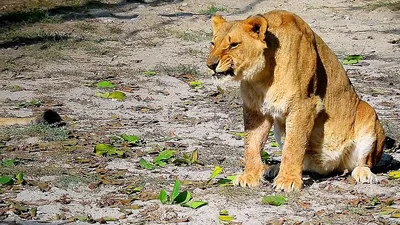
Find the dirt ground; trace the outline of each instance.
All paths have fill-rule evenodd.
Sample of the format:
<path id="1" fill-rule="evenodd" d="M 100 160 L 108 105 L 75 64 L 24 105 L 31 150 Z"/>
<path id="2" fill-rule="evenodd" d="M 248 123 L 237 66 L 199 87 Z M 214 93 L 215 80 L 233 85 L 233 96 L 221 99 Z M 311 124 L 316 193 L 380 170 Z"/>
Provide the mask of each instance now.
<path id="1" fill-rule="evenodd" d="M 152 0 L 115 2 L 79 1 L 21 1 L 0 2 L 0 116 L 24 117 L 38 114 L 46 109 L 55 109 L 67 123 L 65 127 L 36 126 L 0 128 L 0 176 L 13 176 L 23 170 L 24 182 L 0 186 L 0 224 L 82 223 L 137 224 L 218 224 L 222 223 L 255 225 L 260 224 L 400 224 L 400 179 L 388 179 L 388 172 L 400 168 L 400 28 L 400 1 L 323 0 L 299 1 L 295 0 L 275 1 L 248 0 L 238 1 L 156 1 Z M 240 173 L 243 166 L 243 127 L 240 95 L 236 84 L 222 84 L 209 76 L 205 63 L 211 36 L 210 15 L 216 11 L 230 20 L 243 18 L 276 9 L 284 9 L 298 14 L 321 36 L 341 60 L 347 55 L 360 55 L 364 58 L 356 64 L 344 66 L 360 97 L 375 108 L 388 136 L 397 141 L 386 152 L 380 165 L 375 170 L 380 180 L 380 184 L 357 184 L 346 174 L 318 177 L 314 175 L 304 175 L 305 188 L 299 193 L 280 193 L 289 199 L 286 204 L 279 206 L 268 205 L 262 202 L 263 195 L 275 195 L 271 181 L 265 181 L 259 188 L 246 188 L 218 185 L 217 179 Z M 181 189 L 190 191 L 194 199 L 209 203 L 197 209 L 161 203 L 158 197 L 161 188 L 171 192 L 176 179 L 182 181 Z M 176 155 L 164 166 L 148 170 L 138 165 L 141 157 L 151 163 L 159 152 L 168 149 L 176 150 Z M 124 157 L 95 155 L 94 147 L 100 143 L 111 144 L 124 153 Z M 172 161 L 196 150 L 202 164 L 177 164 Z M 265 150 L 271 157 L 270 164 L 279 161 L 281 152 L 271 137 Z M 97 93 L 118 90 L 126 94 L 125 100 L 121 101 L 99 97 Z M 140 142 L 131 145 L 117 137 L 123 133 L 140 137 Z M 230 222 L 219 221 L 220 210 L 227 210 L 235 219 Z M 112 89 L 97 88 L 95 84 L 100 81 L 109 81 L 117 85 Z M 205 185 L 215 166 L 223 167 L 223 172 Z M 15 160 L 8 166 L 6 160 Z"/>

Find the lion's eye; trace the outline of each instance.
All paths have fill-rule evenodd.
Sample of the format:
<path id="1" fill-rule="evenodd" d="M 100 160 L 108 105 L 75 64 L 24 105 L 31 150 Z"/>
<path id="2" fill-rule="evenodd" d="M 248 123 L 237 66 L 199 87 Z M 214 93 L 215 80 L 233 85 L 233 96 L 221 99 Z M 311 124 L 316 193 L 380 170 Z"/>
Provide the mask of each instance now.
<path id="1" fill-rule="evenodd" d="M 210 42 L 210 45 L 213 49 L 215 45 L 215 43 L 214 42 Z"/>
<path id="2" fill-rule="evenodd" d="M 230 44 L 229 48 L 232 49 L 233 49 L 239 46 L 240 43 L 236 42 L 234 42 Z"/>

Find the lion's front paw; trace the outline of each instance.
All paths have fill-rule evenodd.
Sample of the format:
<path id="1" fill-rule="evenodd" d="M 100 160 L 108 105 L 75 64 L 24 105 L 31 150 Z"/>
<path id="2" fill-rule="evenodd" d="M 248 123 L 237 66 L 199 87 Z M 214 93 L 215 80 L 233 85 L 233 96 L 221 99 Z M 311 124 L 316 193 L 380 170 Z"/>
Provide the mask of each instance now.
<path id="1" fill-rule="evenodd" d="M 234 185 L 239 185 L 243 187 L 250 186 L 248 187 L 252 187 L 259 186 L 261 179 L 261 175 L 252 174 L 248 173 L 244 173 L 242 174 L 237 176 L 235 180 L 234 181 Z"/>
<path id="2" fill-rule="evenodd" d="M 286 192 L 295 191 L 299 191 L 302 187 L 302 180 L 301 176 L 297 177 L 287 177 L 278 175 L 274 181 L 273 187 L 274 185 L 275 190 L 280 191 L 282 190 Z"/>
<path id="3" fill-rule="evenodd" d="M 245 169 L 245 170 L 242 174 L 237 176 L 233 183 L 235 184 L 233 185 L 239 185 L 243 187 L 247 186 L 252 187 L 259 186 L 260 182 L 262 181 L 263 175 L 265 170 L 263 165 L 259 165 L 261 166 L 255 166 L 251 168 Z"/>
<path id="4" fill-rule="evenodd" d="M 363 166 L 359 166 L 353 169 L 351 176 L 358 182 L 356 183 L 378 183 L 378 181 L 377 176 L 373 173 L 371 171 L 369 167 Z"/>

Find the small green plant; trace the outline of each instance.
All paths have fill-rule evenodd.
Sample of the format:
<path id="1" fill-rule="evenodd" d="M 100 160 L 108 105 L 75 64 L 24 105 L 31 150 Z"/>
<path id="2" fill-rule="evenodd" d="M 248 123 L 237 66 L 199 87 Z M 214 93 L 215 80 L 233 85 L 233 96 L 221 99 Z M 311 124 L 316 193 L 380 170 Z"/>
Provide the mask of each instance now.
<path id="1" fill-rule="evenodd" d="M 264 196 L 262 200 L 262 202 L 270 205 L 279 206 L 284 204 L 287 203 L 288 199 L 285 197 L 281 195 L 270 195 L 268 196 Z"/>
<path id="2" fill-rule="evenodd" d="M 171 194 L 172 195 L 168 195 L 167 191 L 163 189 L 161 190 L 159 194 L 159 198 L 162 204 L 180 204 L 181 206 L 188 207 L 195 209 L 196 209 L 205 205 L 207 205 L 207 202 L 199 201 L 194 201 L 188 202 L 192 199 L 191 194 L 189 191 L 185 191 L 181 192 L 180 191 L 181 184 L 179 180 L 176 180 Z"/>
<path id="3" fill-rule="evenodd" d="M 220 7 L 215 5 L 217 4 L 213 3 L 205 10 L 201 10 L 200 12 L 201 14 L 205 14 L 211 16 L 215 15 L 217 12 L 222 11 L 227 11 L 227 8 L 225 7 Z"/>
<path id="4" fill-rule="evenodd" d="M 372 200 L 370 201 L 370 205 L 373 206 L 375 206 L 381 204 L 381 202 L 378 198 L 377 196 L 374 196 Z"/>
<path id="5" fill-rule="evenodd" d="M 23 173 L 21 170 L 16 176 L 15 174 L 15 179 L 12 178 L 14 177 L 8 176 L 0 176 L 0 184 L 3 185 L 12 185 L 16 182 L 20 184 L 24 181 L 24 178 Z"/>
<path id="6" fill-rule="evenodd" d="M 139 161 L 139 165 L 143 168 L 149 170 L 155 169 L 153 168 L 157 166 L 160 167 L 166 166 L 171 158 L 175 155 L 176 151 L 168 149 L 159 153 L 157 157 L 154 158 L 152 163 L 148 162 L 143 158 L 142 157 Z"/>
<path id="7" fill-rule="evenodd" d="M 177 165 L 187 164 L 188 165 L 196 164 L 200 165 L 204 165 L 204 163 L 198 160 L 198 149 L 196 149 L 191 153 L 190 157 L 187 153 L 183 153 L 183 158 L 179 158 L 174 160 L 173 163 Z"/>
<path id="8" fill-rule="evenodd" d="M 223 168 L 219 167 L 220 166 L 215 166 L 215 167 L 212 173 L 209 178 L 206 182 L 206 184 L 208 184 L 223 171 Z"/>
<path id="9" fill-rule="evenodd" d="M 17 104 L 17 107 L 22 108 L 34 107 L 38 107 L 42 105 L 42 102 L 39 100 L 33 100 L 29 101 L 23 102 Z"/>
<path id="10" fill-rule="evenodd" d="M 163 189 L 160 191 L 159 198 L 162 204 L 184 204 L 190 201 L 191 197 L 191 195 L 189 191 L 180 192 L 180 185 L 181 187 L 180 181 L 176 180 L 172 191 L 171 195 L 167 195 L 169 194 Z"/>

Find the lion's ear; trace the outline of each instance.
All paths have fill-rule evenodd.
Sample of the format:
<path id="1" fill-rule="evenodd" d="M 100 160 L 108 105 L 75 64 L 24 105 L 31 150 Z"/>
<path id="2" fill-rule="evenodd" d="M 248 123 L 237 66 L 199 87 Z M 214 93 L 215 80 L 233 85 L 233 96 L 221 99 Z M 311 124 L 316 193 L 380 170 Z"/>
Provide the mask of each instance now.
<path id="1" fill-rule="evenodd" d="M 222 16 L 218 15 L 214 15 L 212 18 L 212 26 L 213 32 L 214 32 L 219 29 L 220 26 L 226 22 L 226 21 Z"/>
<path id="2" fill-rule="evenodd" d="M 243 24 L 244 24 L 244 27 L 245 31 L 255 38 L 259 39 L 264 42 L 266 41 L 265 38 L 267 27 L 268 27 L 267 20 L 263 17 L 259 15 L 251 17 L 250 17 L 245 20 Z"/>

